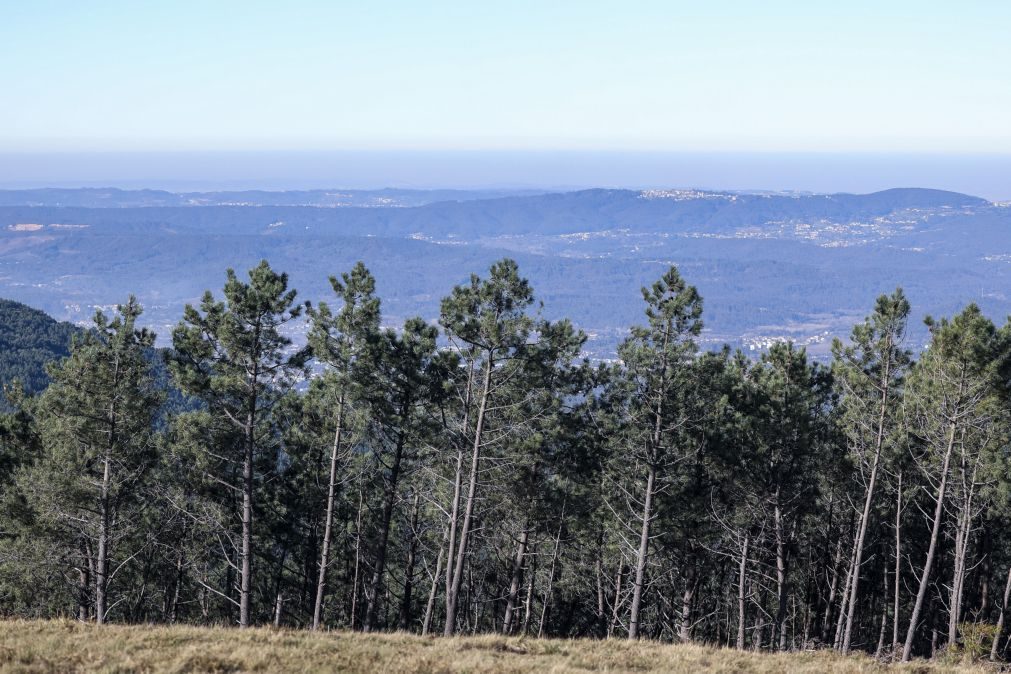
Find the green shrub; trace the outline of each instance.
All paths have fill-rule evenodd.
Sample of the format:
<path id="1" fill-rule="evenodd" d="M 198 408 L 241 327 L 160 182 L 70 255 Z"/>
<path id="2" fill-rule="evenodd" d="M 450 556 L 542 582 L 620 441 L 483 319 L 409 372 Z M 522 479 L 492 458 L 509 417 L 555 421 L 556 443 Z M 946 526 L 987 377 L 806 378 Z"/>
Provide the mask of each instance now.
<path id="1" fill-rule="evenodd" d="M 961 638 L 961 653 L 965 661 L 974 662 L 982 660 L 988 657 L 993 641 L 997 633 L 997 626 L 987 623 L 964 622 L 959 625 L 959 631 Z"/>

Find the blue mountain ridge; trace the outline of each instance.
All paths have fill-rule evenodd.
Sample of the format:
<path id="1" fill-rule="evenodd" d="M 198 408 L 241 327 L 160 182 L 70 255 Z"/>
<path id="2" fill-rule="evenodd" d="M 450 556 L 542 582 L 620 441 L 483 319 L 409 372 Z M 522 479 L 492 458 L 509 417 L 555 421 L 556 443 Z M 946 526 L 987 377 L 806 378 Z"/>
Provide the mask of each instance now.
<path id="1" fill-rule="evenodd" d="M 95 306 L 112 305 L 134 292 L 148 308 L 146 318 L 165 337 L 186 303 L 196 301 L 205 289 L 220 289 L 227 266 L 244 271 L 263 257 L 287 272 L 305 300 L 328 299 L 328 278 L 362 259 L 376 274 L 387 320 L 394 324 L 413 314 L 437 319 L 439 299 L 472 273 L 482 273 L 495 258 L 514 257 L 531 280 L 548 316 L 571 318 L 591 334 L 590 354 L 608 358 L 629 325 L 640 320 L 639 286 L 653 281 L 669 264 L 676 264 L 705 297 L 706 342 L 760 349 L 772 339 L 791 338 L 824 355 L 830 337 L 843 334 L 869 310 L 876 295 L 904 285 L 918 313 L 948 314 L 973 300 L 998 319 L 1011 312 L 1006 291 L 1011 270 L 1011 208 L 964 194 L 904 187 L 866 195 L 774 194 L 677 190 L 647 191 L 596 189 L 559 193 L 470 193 L 328 190 L 319 194 L 346 194 L 347 205 L 326 204 L 312 191 L 295 197 L 318 205 L 291 205 L 292 193 L 244 192 L 177 195 L 168 192 L 103 190 L 0 191 L 0 278 L 0 295 L 41 307 L 59 319 L 86 321 Z M 94 202 L 111 199 L 105 207 L 60 204 Z M 910 338 L 922 341 L 924 331 L 916 327 Z M 378 194 L 392 202 L 372 206 Z"/>

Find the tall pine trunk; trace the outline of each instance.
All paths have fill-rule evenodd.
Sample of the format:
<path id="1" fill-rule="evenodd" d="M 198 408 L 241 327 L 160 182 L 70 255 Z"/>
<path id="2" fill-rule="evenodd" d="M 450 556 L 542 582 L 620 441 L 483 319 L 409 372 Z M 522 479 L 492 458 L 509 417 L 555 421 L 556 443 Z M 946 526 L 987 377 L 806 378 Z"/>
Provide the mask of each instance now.
<path id="1" fill-rule="evenodd" d="M 745 646 L 746 595 L 746 579 L 749 543 L 750 542 L 749 535 L 746 534 L 741 549 L 741 554 L 739 567 L 737 600 L 738 604 L 738 624 L 736 644 L 737 649 L 744 650 Z"/>
<path id="2" fill-rule="evenodd" d="M 628 632 L 628 640 L 634 640 L 638 638 L 640 629 L 640 615 L 650 536 L 650 527 L 653 515 L 652 510 L 652 503 L 656 474 L 656 466 L 651 462 L 648 471 L 642 515 L 642 523 L 640 535 L 640 543 L 636 560 L 635 576 Z"/>
<path id="3" fill-rule="evenodd" d="M 786 624 L 788 591 L 786 549 L 786 544 L 782 511 L 779 502 L 779 494 L 777 489 L 774 517 L 776 544 L 776 574 L 778 605 L 773 634 L 778 635 L 778 644 L 779 650 L 786 650 L 787 644 Z"/>
<path id="4" fill-rule="evenodd" d="M 389 536 L 395 504 L 399 477 L 401 468 L 405 438 L 405 434 L 402 430 L 398 435 L 393 462 L 385 486 L 384 501 L 379 540 L 377 546 L 375 565 L 369 588 L 366 612 L 362 627 L 364 632 L 370 632 L 375 623 L 379 596 L 385 569 Z"/>
<path id="5" fill-rule="evenodd" d="M 894 570 L 895 578 L 893 604 L 893 627 L 892 650 L 897 649 L 899 642 L 900 623 L 901 553 L 902 478 L 902 472 L 899 471 L 897 478 L 895 533 Z"/>
<path id="6" fill-rule="evenodd" d="M 106 620 L 108 577 L 109 564 L 108 557 L 110 518 L 109 487 L 111 479 L 110 458 L 107 454 L 104 458 L 103 480 L 101 488 L 100 505 L 100 525 L 97 545 L 96 576 L 95 620 L 97 624 L 104 624 Z"/>
<path id="7" fill-rule="evenodd" d="M 965 580 L 968 568 L 969 549 L 972 531 L 972 513 L 975 495 L 976 471 L 978 464 L 974 465 L 967 484 L 965 480 L 965 455 L 963 450 L 962 470 L 963 488 L 963 495 L 958 514 L 955 550 L 949 606 L 948 644 L 955 644 L 957 639 L 963 601 Z"/>
<path id="8" fill-rule="evenodd" d="M 564 505 L 562 511 L 562 520 L 559 524 L 554 543 L 551 562 L 547 580 L 547 585 L 544 592 L 542 602 L 542 608 L 538 630 L 537 638 L 543 638 L 545 633 L 553 592 L 553 586 L 560 549 L 561 536 L 564 523 Z"/>
<path id="9" fill-rule="evenodd" d="M 110 491 L 112 479 L 112 457 L 118 441 L 117 432 L 117 410 L 116 401 L 119 391 L 120 360 L 118 356 L 114 356 L 112 385 L 115 398 L 110 404 L 106 421 L 108 425 L 108 437 L 105 456 L 103 458 L 103 475 L 100 491 L 99 511 L 100 521 L 99 534 L 97 546 L 95 619 L 97 624 L 105 624 L 108 600 L 109 566 L 109 549 L 111 522 L 111 512 Z"/>
<path id="10" fill-rule="evenodd" d="M 248 627 L 250 622 L 252 559 L 253 497 L 254 480 L 253 476 L 255 417 L 253 410 L 255 406 L 255 396 L 246 419 L 246 429 L 245 448 L 242 473 L 243 480 L 242 527 L 242 534 L 240 560 L 240 581 L 239 626 L 243 628 Z"/>
<path id="11" fill-rule="evenodd" d="M 90 585 L 90 572 L 86 565 L 82 563 L 78 569 L 77 603 L 78 605 L 77 613 L 79 621 L 84 622 L 88 621 L 89 617 L 90 605 L 89 591 Z"/>
<path id="12" fill-rule="evenodd" d="M 323 540 L 321 548 L 312 626 L 312 630 L 318 630 L 321 623 L 323 606 L 326 588 L 326 575 L 330 561 L 329 557 L 332 539 L 333 522 L 336 498 L 337 471 L 342 440 L 343 422 L 345 407 L 345 401 L 342 394 L 338 401 L 337 422 L 332 446 Z"/>
<path id="13" fill-rule="evenodd" d="M 879 634 L 878 642 L 876 647 L 875 658 L 881 658 L 884 652 L 887 629 L 888 607 L 888 594 L 889 588 L 887 563 L 882 567 L 883 583 L 883 593 L 881 597 L 882 607 L 880 619 Z"/>
<path id="14" fill-rule="evenodd" d="M 350 629 L 354 629 L 357 621 L 359 589 L 361 583 L 360 578 L 362 550 L 362 517 L 364 502 L 364 487 L 360 478 L 359 482 L 358 493 L 359 496 L 355 528 L 354 566 L 351 602 L 349 618 L 350 624 Z"/>
<path id="15" fill-rule="evenodd" d="M 515 557 L 513 563 L 509 590 L 503 622 L 502 633 L 508 635 L 512 631 L 515 608 L 522 580 L 522 570 L 525 559 L 526 549 L 529 539 L 529 526 L 526 526 L 522 532 L 518 543 Z"/>
<path id="16" fill-rule="evenodd" d="M 951 456 L 955 441 L 956 425 L 953 421 L 950 428 L 948 443 L 944 456 L 932 526 L 930 541 L 924 567 L 921 574 L 917 596 L 910 619 L 902 654 L 902 662 L 908 662 L 910 658 L 918 623 L 925 599 L 939 540 L 941 523 L 944 511 L 944 501 Z"/>
<path id="17" fill-rule="evenodd" d="M 859 524 L 854 556 L 852 579 L 849 590 L 848 609 L 842 647 L 842 654 L 849 653 L 857 601 L 864 543 L 869 523 L 880 460 L 883 447 L 888 401 L 891 358 L 887 357 L 882 377 L 881 396 L 877 425 L 877 430 L 871 471 Z M 891 350 L 889 345 L 887 352 Z"/>
<path id="18" fill-rule="evenodd" d="M 680 623 L 679 630 L 679 638 L 682 643 L 688 643 L 691 639 L 691 606 L 695 590 L 695 582 L 690 573 L 686 579 L 686 585 L 682 595 Z"/>
<path id="19" fill-rule="evenodd" d="M 456 616 L 458 597 L 463 577 L 464 568 L 466 564 L 468 540 L 475 506 L 485 419 L 490 391 L 493 364 L 491 353 L 487 353 L 480 399 L 474 432 L 468 490 L 459 539 L 455 552 L 451 546 L 448 560 L 452 569 L 452 575 L 448 574 L 449 582 L 446 595 L 446 614 L 444 630 L 444 636 L 452 636 L 456 628 Z"/>
<path id="20" fill-rule="evenodd" d="M 648 472 L 643 504 L 642 523 L 640 534 L 640 543 L 636 559 L 636 565 L 628 635 L 628 640 L 636 640 L 639 635 L 642 598 L 649 547 L 651 522 L 653 517 L 653 499 L 656 486 L 657 472 L 663 423 L 664 400 L 668 371 L 668 359 L 667 348 L 671 339 L 672 324 L 668 320 L 664 330 L 662 344 L 659 382 L 656 390 L 657 394 L 648 457 Z"/>
<path id="21" fill-rule="evenodd" d="M 832 558 L 832 562 L 828 594 L 826 600 L 825 609 L 822 622 L 821 637 L 823 642 L 827 642 L 829 637 L 829 631 L 832 625 L 833 610 L 836 594 L 838 590 L 843 543 L 843 539 L 840 537 L 836 544 L 836 551 Z"/>
<path id="22" fill-rule="evenodd" d="M 437 558 L 436 568 L 433 575 L 428 599 L 422 625 L 422 636 L 427 635 L 430 629 L 438 586 L 444 558 L 446 554 L 446 549 L 449 532 L 448 526 L 444 533 Z"/>
<path id="23" fill-rule="evenodd" d="M 602 550 L 600 548 L 600 543 L 598 540 L 598 548 L 597 557 L 594 564 L 596 585 L 597 603 L 596 613 L 598 636 L 603 636 L 606 632 L 605 595 L 604 586 Z"/>
<path id="24" fill-rule="evenodd" d="M 1011 567 L 1009 567 L 1003 598 L 998 620 L 993 638 L 990 654 L 990 660 L 997 660 L 999 649 L 999 644 L 1001 640 L 1005 621 L 1005 617 L 1008 606 L 1009 599 L 1011 599 Z"/>
<path id="25" fill-rule="evenodd" d="M 410 625 L 412 618 L 412 607 L 415 570 L 419 538 L 417 534 L 420 505 L 420 492 L 416 492 L 413 501 L 412 512 L 410 526 L 408 551 L 404 574 L 404 585 L 402 595 L 400 612 L 398 622 L 399 629 L 406 630 Z M 438 570 L 435 576 L 438 577 Z"/>
<path id="26" fill-rule="evenodd" d="M 622 600 L 621 596 L 623 591 L 622 584 L 625 572 L 624 559 L 620 557 L 615 575 L 615 588 L 611 619 L 607 633 L 607 637 L 611 638 L 619 623 L 620 611 Z"/>

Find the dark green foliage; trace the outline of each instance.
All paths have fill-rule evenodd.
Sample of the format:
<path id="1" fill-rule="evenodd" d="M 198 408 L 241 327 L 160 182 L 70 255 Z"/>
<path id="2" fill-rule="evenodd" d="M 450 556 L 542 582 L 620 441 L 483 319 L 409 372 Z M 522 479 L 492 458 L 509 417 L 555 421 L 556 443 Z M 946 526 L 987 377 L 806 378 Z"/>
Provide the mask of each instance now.
<path id="1" fill-rule="evenodd" d="M 265 260 L 249 272 L 250 283 L 240 281 L 233 270 L 228 269 L 223 301 L 216 301 L 208 290 L 199 309 L 187 305 L 183 320 L 174 331 L 171 370 L 176 383 L 184 392 L 202 399 L 210 411 L 205 417 L 192 417 L 206 421 L 211 433 L 222 440 L 202 449 L 211 459 L 208 472 L 214 480 L 241 497 L 239 542 L 231 541 L 239 562 L 230 562 L 238 574 L 238 623 L 246 627 L 251 620 L 255 503 L 261 485 L 283 466 L 279 456 L 281 438 L 274 411 L 286 394 L 292 389 L 308 355 L 306 351 L 288 353 L 291 341 L 281 330 L 301 315 L 301 307 L 295 304 L 296 291 L 287 288 L 287 275 L 274 273 Z M 225 532 L 232 528 L 231 523 L 221 522 Z M 233 588 L 216 591 L 224 597 Z M 226 498 L 227 505 L 235 500 Z"/>
<path id="2" fill-rule="evenodd" d="M 45 369 L 45 363 L 68 356 L 72 338 L 82 330 L 68 323 L 57 322 L 43 312 L 13 301 L 0 299 L 0 385 L 7 387 L 17 380 L 29 394 L 43 390 L 50 381 Z M 0 401 L 0 409 L 5 404 Z"/>
<path id="3" fill-rule="evenodd" d="M 11 412 L 0 416 L 0 613 L 25 616 L 65 615 L 130 622 L 263 623 L 300 627 L 649 638 L 767 649 L 854 648 L 887 657 L 944 652 L 1003 655 L 1007 645 L 1011 442 L 1011 324 L 999 329 L 973 304 L 951 318 L 928 322 L 933 341 L 916 362 L 904 342 L 910 308 L 901 290 L 881 297 L 847 342 L 834 342 L 832 367 L 813 361 L 804 348 L 778 341 L 755 360 L 728 349 L 702 352 L 702 297 L 673 266 L 642 292 L 646 320 L 628 332 L 615 363 L 580 360 L 586 337 L 570 321 L 546 321 L 531 285 L 513 260 L 502 260 L 452 290 L 442 303 L 439 327 L 418 317 L 384 329 L 375 279 L 362 263 L 329 280 L 334 300 L 308 306 L 308 347 L 299 350 L 290 339 L 304 311 L 285 277 L 262 262 L 243 280 L 229 270 L 222 301 L 207 292 L 199 308 L 187 307 L 168 355 L 169 383 L 152 351 L 152 335 L 133 326 L 140 308 L 131 300 L 112 321 L 99 313 L 93 331 L 80 333 L 41 396 L 10 389 Z"/>
<path id="4" fill-rule="evenodd" d="M 153 345 L 154 334 L 135 325 L 142 310 L 132 296 L 110 321 L 100 310 L 95 317 L 93 330 L 82 333 L 72 341 L 70 356 L 47 367 L 52 383 L 31 407 L 38 422 L 37 454 L 24 462 L 14 477 L 18 515 L 14 524 L 36 535 L 21 540 L 20 554 L 42 568 L 59 560 L 77 572 L 77 614 L 84 618 L 92 615 L 101 624 L 115 604 L 109 600 L 117 564 L 137 554 L 146 545 L 145 532 L 136 529 L 148 499 L 146 476 L 156 460 L 154 436 L 155 414 L 165 396 L 156 386 L 147 353 Z"/>

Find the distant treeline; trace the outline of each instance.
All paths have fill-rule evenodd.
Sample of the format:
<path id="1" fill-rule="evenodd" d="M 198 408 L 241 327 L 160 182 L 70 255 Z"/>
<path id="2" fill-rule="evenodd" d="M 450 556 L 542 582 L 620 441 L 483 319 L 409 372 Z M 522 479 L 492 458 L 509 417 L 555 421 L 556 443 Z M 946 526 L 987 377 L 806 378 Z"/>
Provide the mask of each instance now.
<path id="1" fill-rule="evenodd" d="M 511 260 L 502 260 L 446 296 L 437 326 L 413 318 L 398 329 L 383 328 L 374 278 L 362 264 L 331 280 L 330 301 L 307 304 L 265 260 L 243 279 L 229 269 L 223 293 L 186 308 L 161 365 L 151 359 L 155 335 L 138 325 L 141 308 L 133 298 L 73 337 L 68 356 L 48 364 L 49 387 L 35 396 L 7 386 L 12 411 L 0 417 L 0 615 L 30 617 L 74 616 L 87 622 L 172 622 L 454 633 L 646 638 L 778 650 L 830 647 L 900 659 L 957 650 L 1003 658 L 1007 647 L 1005 612 L 1011 593 L 1009 434 L 1011 423 L 1011 324 L 998 328 L 972 304 L 954 317 L 928 321 L 932 341 L 915 362 L 904 341 L 910 309 L 901 289 L 881 298 L 824 367 L 789 342 L 776 344 L 756 361 L 732 350 L 699 351 L 703 300 L 673 267 L 642 293 L 643 319 L 620 345 L 616 363 L 594 363 L 580 357 L 586 337 L 569 322 L 544 320 L 532 289 Z M 297 349 L 289 338 L 305 320 L 309 345 Z"/>

